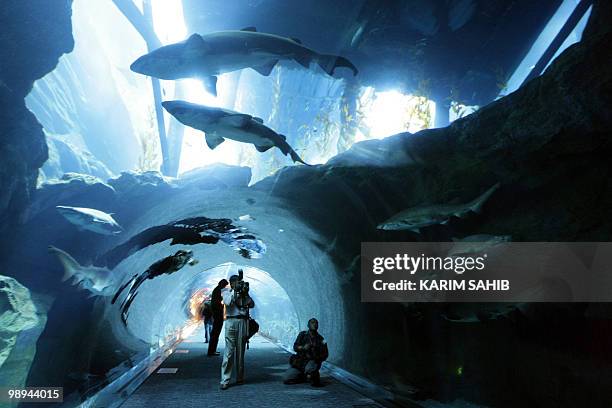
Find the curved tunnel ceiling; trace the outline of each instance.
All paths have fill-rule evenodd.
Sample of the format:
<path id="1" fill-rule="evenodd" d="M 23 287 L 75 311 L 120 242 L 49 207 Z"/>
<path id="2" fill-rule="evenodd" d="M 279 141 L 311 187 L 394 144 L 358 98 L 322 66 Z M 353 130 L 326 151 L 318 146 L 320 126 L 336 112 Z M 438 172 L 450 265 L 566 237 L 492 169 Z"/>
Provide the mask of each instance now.
<path id="1" fill-rule="evenodd" d="M 125 236 L 131 236 L 151 227 L 190 217 L 203 216 L 214 218 L 233 218 L 236 225 L 245 227 L 265 243 L 268 249 L 266 254 L 260 259 L 244 259 L 231 247 L 222 243 L 211 245 L 200 244 L 189 246 L 178 245 L 170 246 L 169 240 L 141 249 L 124 260 L 114 269 L 114 273 L 120 274 L 125 282 L 134 274 L 145 270 L 154 262 L 174 253 L 180 249 L 192 250 L 199 263 L 194 266 L 187 266 L 172 275 L 163 275 L 144 283 L 130 310 L 127 330 L 145 342 L 156 343 L 169 333 L 182 327 L 188 318 L 185 309 L 186 303 L 198 286 L 198 282 L 209 284 L 220 276 L 219 266 L 231 263 L 245 266 L 246 279 L 253 282 L 254 298 L 263 305 L 256 313 L 261 313 L 261 318 L 275 326 L 274 319 L 265 315 L 266 305 L 271 296 L 279 296 L 279 289 L 283 288 L 295 309 L 296 317 L 286 335 L 282 335 L 280 327 L 262 327 L 262 331 L 269 330 L 273 336 L 286 344 L 298 328 L 305 327 L 307 320 L 313 316 L 319 319 L 323 336 L 333 333 L 335 338 L 343 338 L 346 318 L 344 300 L 337 294 L 341 292 L 338 270 L 318 243 L 323 239 L 307 225 L 300 221 L 283 201 L 250 188 L 220 190 L 211 195 L 209 191 L 194 189 L 171 195 L 133 222 Z M 337 356 L 341 355 L 342 344 L 330 342 L 330 351 Z M 114 317 L 114 327 L 116 331 L 122 330 L 119 318 Z M 249 214 L 249 220 L 241 221 L 237 217 Z M 269 283 L 271 287 L 270 292 L 264 292 Z M 278 282 L 278 287 L 274 288 L 274 282 Z"/>

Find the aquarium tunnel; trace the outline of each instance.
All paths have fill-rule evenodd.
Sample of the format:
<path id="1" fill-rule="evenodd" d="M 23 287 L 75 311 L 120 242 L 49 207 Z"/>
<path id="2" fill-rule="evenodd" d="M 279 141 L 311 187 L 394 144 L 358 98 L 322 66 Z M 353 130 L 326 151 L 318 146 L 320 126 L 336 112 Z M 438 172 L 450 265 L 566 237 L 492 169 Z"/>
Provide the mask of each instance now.
<path id="1" fill-rule="evenodd" d="M 126 407 L 222 404 L 252 398 L 253 406 L 382 407 L 609 407 L 612 400 L 611 303 L 468 302 L 368 301 L 363 297 L 364 243 L 541 242 L 608 242 L 611 235 L 610 140 L 612 6 L 605 0 L 393 0 L 47 0 L 3 0 L 0 13 L 0 388 L 62 387 L 62 407 Z M 228 279 L 242 268 L 255 305 L 250 314 L 260 325 L 248 345 L 244 386 L 219 389 L 226 333 L 222 330 L 216 356 L 205 344 L 201 308 L 221 279 Z M 294 343 L 315 317 L 329 355 L 320 365 L 323 387 L 283 385 Z M 10 407 L 29 407 L 29 402 L 8 401 Z"/>

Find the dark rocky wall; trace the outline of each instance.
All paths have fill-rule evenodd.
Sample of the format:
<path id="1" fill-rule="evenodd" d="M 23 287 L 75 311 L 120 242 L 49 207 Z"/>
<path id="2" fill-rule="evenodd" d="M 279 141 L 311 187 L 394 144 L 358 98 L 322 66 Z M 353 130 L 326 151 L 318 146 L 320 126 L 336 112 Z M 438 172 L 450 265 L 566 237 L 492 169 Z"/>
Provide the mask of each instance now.
<path id="1" fill-rule="evenodd" d="M 128 358 L 138 360 L 137 353 L 148 354 L 150 345 L 134 337 L 121 325 L 120 333 L 115 333 L 109 326 L 116 309 L 107 310 L 104 297 L 90 298 L 90 293 L 60 280 L 63 273 L 61 265 L 47 249 L 49 244 L 69 252 L 82 265 L 94 263 L 95 257 L 114 247 L 126 237 L 112 237 L 79 230 L 71 224 L 55 209 L 55 205 L 68 205 L 100 209 L 107 212 L 116 212 L 115 218 L 125 228 L 129 228 L 132 222 L 162 201 L 173 198 L 179 191 L 193 189 L 216 192 L 234 188 L 245 188 L 250 180 L 250 168 L 221 165 L 214 165 L 187 173 L 182 179 L 170 182 L 154 172 L 140 173 L 124 173 L 106 183 L 94 176 L 66 173 L 62 179 L 44 183 L 37 191 L 27 212 L 24 224 L 11 231 L 13 245 L 10 252 L 0 259 L 0 270 L 6 270 L 34 293 L 45 293 L 54 299 L 47 313 L 45 327 L 37 341 L 31 368 L 25 382 L 30 386 L 43 386 L 47 384 L 62 384 L 66 396 L 74 392 L 72 399 L 95 391 L 97 386 L 106 381 L 109 370 L 121 373 L 120 364 Z M 152 312 L 158 309 L 152 306 Z"/>
<path id="2" fill-rule="evenodd" d="M 399 135 L 382 140 L 358 144 L 326 165 L 312 168 L 297 166 L 285 168 L 276 176 L 255 184 L 256 189 L 271 190 L 274 196 L 285 198 L 298 216 L 330 239 L 339 238 L 333 254 L 340 271 L 345 271 L 350 279 L 343 297 L 350 315 L 362 317 L 349 322 L 351 335 L 346 338 L 341 364 L 409 396 L 449 401 L 460 398 L 496 407 L 537 406 L 607 406 L 612 397 L 612 361 L 602 345 L 612 337 L 612 312 L 598 305 L 534 305 L 525 320 L 504 319 L 470 325 L 445 321 L 441 316 L 444 306 L 431 305 L 365 304 L 359 302 L 359 271 L 347 268 L 360 252 L 360 241 L 386 241 L 442 240 L 479 233 L 512 235 L 514 241 L 608 241 L 612 235 L 612 222 L 607 214 L 612 206 L 612 170 L 608 161 L 612 151 L 612 73 L 608 62 L 612 60 L 610 4 L 596 1 L 593 16 L 582 42 L 567 49 L 541 78 L 536 78 L 518 91 L 445 128 Z M 376 231 L 376 224 L 405 208 L 421 204 L 467 201 L 498 181 L 503 185 L 487 204 L 482 216 L 452 222 L 449 227 L 429 228 L 421 237 L 410 232 Z"/>
<path id="3" fill-rule="evenodd" d="M 47 159 L 48 152 L 42 127 L 31 112 L 25 106 L 24 99 L 31 89 L 33 82 L 54 69 L 61 55 L 71 51 L 74 45 L 72 35 L 71 12 L 72 0 L 52 0 L 48 1 L 24 0 L 5 0 L 0 8 L 0 99 L 0 231 L 4 232 L 10 226 L 21 221 L 35 187 L 39 169 Z"/>

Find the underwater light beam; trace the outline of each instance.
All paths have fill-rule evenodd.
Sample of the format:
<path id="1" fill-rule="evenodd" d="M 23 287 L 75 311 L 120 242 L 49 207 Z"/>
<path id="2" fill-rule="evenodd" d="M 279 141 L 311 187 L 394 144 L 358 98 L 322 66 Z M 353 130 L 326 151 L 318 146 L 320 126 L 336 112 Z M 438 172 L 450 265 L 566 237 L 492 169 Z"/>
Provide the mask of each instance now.
<path id="1" fill-rule="evenodd" d="M 517 90 L 524 82 L 528 77 L 548 47 L 559 33 L 571 15 L 580 3 L 580 0 L 564 0 L 557 10 L 544 27 L 526 55 L 507 82 L 505 89 L 503 89 L 498 98 L 505 96 Z M 590 14 L 591 8 L 589 8 L 577 26 L 556 53 L 546 67 L 547 67 L 554 58 L 567 47 L 573 43 L 579 41 L 582 35 L 582 32 Z"/>
<path id="2" fill-rule="evenodd" d="M 156 34 L 163 45 L 171 44 L 185 40 L 188 36 L 188 30 L 185 22 L 182 1 L 151 0 L 153 26 Z M 183 134 L 183 139 L 179 161 L 178 175 L 192 169 L 216 162 L 224 162 L 230 164 L 235 164 L 231 154 L 227 155 L 226 148 L 219 152 L 209 152 L 204 143 L 203 133 L 186 127 Z M 161 81 L 165 91 L 166 99 L 177 99 L 177 94 L 180 93 L 180 98 L 193 103 L 202 104 L 215 107 L 221 107 L 221 99 L 206 91 L 200 79 L 184 79 L 175 84 L 175 81 Z M 227 78 L 220 76 L 217 86 L 221 93 L 227 82 Z"/>
<path id="3" fill-rule="evenodd" d="M 188 30 L 186 25 L 181 1 L 155 0 L 151 0 L 153 24 L 155 32 L 162 44 L 167 45 L 185 40 L 188 36 Z M 196 79 L 186 79 L 181 81 L 185 94 L 185 99 L 191 102 L 209 105 L 210 106 L 219 106 L 220 102 L 215 96 L 206 91 L 201 81 Z M 168 82 L 168 86 L 173 83 L 170 81 L 164 81 L 164 83 Z"/>

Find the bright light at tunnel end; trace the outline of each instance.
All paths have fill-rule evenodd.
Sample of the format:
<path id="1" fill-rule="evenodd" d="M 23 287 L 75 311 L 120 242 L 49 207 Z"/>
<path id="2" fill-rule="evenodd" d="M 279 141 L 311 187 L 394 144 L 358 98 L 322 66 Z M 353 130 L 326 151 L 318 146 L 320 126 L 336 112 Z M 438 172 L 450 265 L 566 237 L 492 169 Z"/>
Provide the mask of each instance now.
<path id="1" fill-rule="evenodd" d="M 180 332 L 180 339 L 183 340 L 187 339 L 192 336 L 198 327 L 200 326 L 201 322 L 198 320 L 190 319 L 182 328 Z"/>

